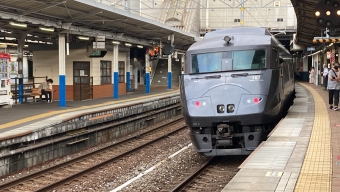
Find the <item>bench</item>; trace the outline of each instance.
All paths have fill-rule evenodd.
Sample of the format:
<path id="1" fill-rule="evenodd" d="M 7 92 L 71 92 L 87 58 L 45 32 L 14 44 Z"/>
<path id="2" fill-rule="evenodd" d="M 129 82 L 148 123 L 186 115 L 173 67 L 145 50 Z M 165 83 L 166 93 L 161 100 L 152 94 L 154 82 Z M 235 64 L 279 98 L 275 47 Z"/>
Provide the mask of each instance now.
<path id="1" fill-rule="evenodd" d="M 41 100 L 43 100 L 41 90 L 40 90 L 37 88 L 33 88 L 29 91 L 31 92 L 25 93 L 21 96 L 23 98 L 25 103 L 28 103 L 28 98 L 33 97 L 33 102 L 37 102 Z M 53 93 L 57 90 L 52 90 L 52 97 L 51 101 L 53 101 Z M 35 98 L 38 97 L 40 98 Z"/>

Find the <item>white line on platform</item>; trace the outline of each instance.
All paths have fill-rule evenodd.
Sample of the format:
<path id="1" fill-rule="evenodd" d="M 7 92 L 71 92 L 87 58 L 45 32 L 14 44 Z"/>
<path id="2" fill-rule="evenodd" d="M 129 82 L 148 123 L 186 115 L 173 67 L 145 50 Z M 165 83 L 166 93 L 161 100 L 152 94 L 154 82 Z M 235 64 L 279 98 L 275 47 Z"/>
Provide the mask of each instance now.
<path id="1" fill-rule="evenodd" d="M 124 183 L 124 184 L 118 187 L 111 191 L 112 192 L 116 192 L 122 189 L 140 178 L 153 170 L 157 167 L 164 163 L 166 160 L 174 157 L 178 154 L 185 150 L 193 144 L 191 142 L 189 145 L 185 147 L 171 155 L 166 159 L 163 160 L 147 170 L 141 173 L 137 176 Z"/>

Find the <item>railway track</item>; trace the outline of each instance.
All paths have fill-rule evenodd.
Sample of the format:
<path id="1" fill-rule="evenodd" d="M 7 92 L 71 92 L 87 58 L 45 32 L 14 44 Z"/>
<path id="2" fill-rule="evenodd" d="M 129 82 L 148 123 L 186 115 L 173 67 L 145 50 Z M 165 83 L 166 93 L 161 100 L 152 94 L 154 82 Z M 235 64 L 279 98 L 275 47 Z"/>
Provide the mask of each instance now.
<path id="1" fill-rule="evenodd" d="M 233 157 L 227 156 L 229 157 L 213 157 L 207 160 L 206 162 L 187 173 L 183 177 L 177 184 L 169 186 L 168 189 L 161 191 L 167 191 L 176 192 L 180 191 L 193 192 L 198 192 L 203 191 L 201 192 L 212 191 L 221 191 L 225 186 L 234 176 L 238 171 L 238 166 L 244 161 L 245 157 L 243 156 L 231 156 Z"/>
<path id="2" fill-rule="evenodd" d="M 113 144 L 98 149 L 57 165 L 43 169 L 37 172 L 27 175 L 23 177 L 0 184 L 0 189 L 7 192 L 14 191 L 48 191 L 63 185 L 77 179 L 78 178 L 96 170 L 105 165 L 134 152 L 154 142 L 163 138 L 168 135 L 176 132 L 186 127 L 186 126 L 180 115 L 170 120 L 161 122 L 153 125 L 145 131 L 141 130 L 138 134 Z M 135 139 L 137 135 L 138 139 Z"/>

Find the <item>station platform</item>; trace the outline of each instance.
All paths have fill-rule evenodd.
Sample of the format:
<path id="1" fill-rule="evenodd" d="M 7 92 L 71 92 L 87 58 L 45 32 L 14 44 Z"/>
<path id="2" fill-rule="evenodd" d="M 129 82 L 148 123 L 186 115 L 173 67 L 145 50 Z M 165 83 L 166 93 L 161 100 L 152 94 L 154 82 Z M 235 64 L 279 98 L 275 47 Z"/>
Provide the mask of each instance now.
<path id="1" fill-rule="evenodd" d="M 286 117 L 280 121 L 280 122 L 269 135 L 267 140 L 262 143 L 240 166 L 240 170 L 222 191 L 223 192 L 251 191 L 254 192 L 289 192 L 287 191 L 304 192 L 340 192 L 340 152 L 339 148 L 340 136 L 340 111 L 336 111 L 329 109 L 328 100 L 328 91 L 324 90 L 321 86 L 310 85 L 307 83 L 296 83 L 296 97 L 293 104 L 290 108 Z"/>
<path id="2" fill-rule="evenodd" d="M 150 93 L 146 94 L 145 89 L 138 89 L 134 92 L 124 95 L 120 95 L 118 99 L 108 98 L 95 99 L 82 101 L 67 101 L 67 107 L 61 108 L 58 101 L 51 103 L 41 102 L 13 105 L 12 108 L 6 108 L 0 109 L 0 140 L 6 139 L 12 136 L 17 135 L 26 129 L 32 129 L 55 124 L 62 121 L 63 119 L 67 119 L 76 115 L 92 111 L 96 111 L 123 106 L 129 104 L 151 100 L 155 100 L 166 97 L 177 95 L 179 95 L 179 88 L 175 86 L 172 90 L 168 90 L 167 87 L 152 87 Z"/>

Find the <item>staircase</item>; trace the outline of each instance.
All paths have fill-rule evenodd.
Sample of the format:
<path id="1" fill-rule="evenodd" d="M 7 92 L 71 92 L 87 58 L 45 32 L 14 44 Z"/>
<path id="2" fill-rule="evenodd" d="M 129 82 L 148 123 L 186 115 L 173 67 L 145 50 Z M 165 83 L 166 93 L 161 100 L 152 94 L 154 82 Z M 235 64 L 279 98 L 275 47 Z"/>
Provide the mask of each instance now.
<path id="1" fill-rule="evenodd" d="M 168 59 L 165 59 L 161 58 L 158 63 L 152 82 L 151 86 L 166 86 L 168 85 L 167 81 L 168 75 Z M 180 60 L 178 61 L 175 60 L 177 59 L 172 59 L 172 86 L 174 87 L 178 87 L 179 85 L 179 77 L 181 74 L 181 64 Z"/>

